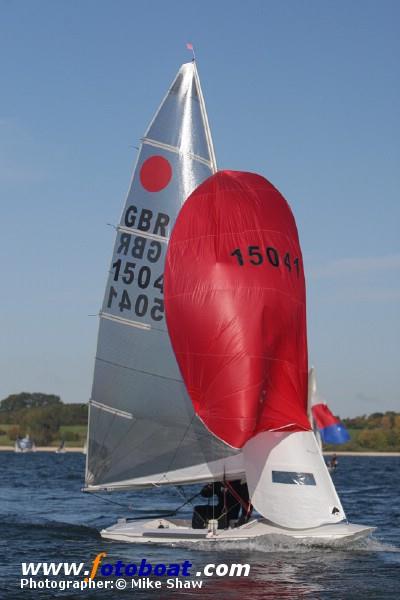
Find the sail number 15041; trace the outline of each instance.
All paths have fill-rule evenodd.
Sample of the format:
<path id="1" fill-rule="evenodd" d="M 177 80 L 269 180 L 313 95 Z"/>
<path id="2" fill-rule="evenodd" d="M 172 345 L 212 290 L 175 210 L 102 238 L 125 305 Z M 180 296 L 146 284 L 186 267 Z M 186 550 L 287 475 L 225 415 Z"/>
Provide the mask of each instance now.
<path id="1" fill-rule="evenodd" d="M 300 262 L 298 257 L 292 258 L 289 252 L 287 252 L 283 255 L 280 254 L 277 249 L 271 246 L 264 248 L 255 245 L 253 246 L 248 246 L 247 251 L 243 252 L 241 248 L 236 248 L 231 252 L 230 256 L 235 257 L 239 266 L 243 266 L 246 264 L 250 264 L 257 266 L 267 263 L 276 268 L 279 268 L 281 264 L 290 272 L 295 272 L 299 277 L 300 271 Z"/>
<path id="2" fill-rule="evenodd" d="M 132 296 L 126 289 L 122 289 L 119 294 L 117 289 L 113 286 L 110 286 L 107 302 L 107 308 L 112 308 L 115 300 L 120 312 L 126 311 L 133 311 L 136 316 L 143 317 L 149 312 L 151 318 L 155 321 L 159 321 L 163 320 L 164 310 L 164 301 L 160 298 L 154 298 L 152 306 L 150 303 L 150 298 L 144 293 Z"/>

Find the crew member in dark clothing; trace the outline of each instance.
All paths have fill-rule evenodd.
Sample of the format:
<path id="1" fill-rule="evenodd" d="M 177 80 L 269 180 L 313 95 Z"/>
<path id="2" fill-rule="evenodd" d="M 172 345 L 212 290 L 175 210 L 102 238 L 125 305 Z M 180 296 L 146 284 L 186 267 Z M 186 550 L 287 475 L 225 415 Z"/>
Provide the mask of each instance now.
<path id="1" fill-rule="evenodd" d="M 205 528 L 209 519 L 217 519 L 219 523 L 219 528 L 227 528 L 231 520 L 239 519 L 240 524 L 246 522 L 250 514 L 249 495 L 247 485 L 238 480 L 233 481 L 219 482 L 207 484 L 201 491 L 201 496 L 207 498 L 212 498 L 215 494 L 218 500 L 217 504 L 200 505 L 194 507 L 192 523 L 192 528 Z"/>
<path id="2" fill-rule="evenodd" d="M 334 453 L 331 460 L 328 464 L 329 467 L 333 470 L 335 470 L 336 469 L 338 464 L 337 455 L 335 454 Z"/>

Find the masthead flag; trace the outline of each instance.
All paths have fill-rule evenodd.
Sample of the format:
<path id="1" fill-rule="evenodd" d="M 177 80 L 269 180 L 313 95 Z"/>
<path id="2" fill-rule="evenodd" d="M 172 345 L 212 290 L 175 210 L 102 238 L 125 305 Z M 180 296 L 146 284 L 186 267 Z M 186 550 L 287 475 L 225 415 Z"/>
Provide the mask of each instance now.
<path id="1" fill-rule="evenodd" d="M 193 44 L 189 42 L 186 43 L 186 48 L 190 51 L 191 51 L 193 56 L 193 60 L 195 60 L 195 53 Z"/>

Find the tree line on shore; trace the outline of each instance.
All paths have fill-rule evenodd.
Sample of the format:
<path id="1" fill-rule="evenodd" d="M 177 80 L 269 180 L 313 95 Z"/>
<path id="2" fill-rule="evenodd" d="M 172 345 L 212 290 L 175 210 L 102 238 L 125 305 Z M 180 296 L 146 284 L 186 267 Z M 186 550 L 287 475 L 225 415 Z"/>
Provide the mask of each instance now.
<path id="1" fill-rule="evenodd" d="M 50 394 L 22 392 L 8 396 L 0 402 L 0 433 L 11 442 L 28 434 L 38 446 L 46 446 L 62 439 L 66 442 L 71 442 L 75 445 L 83 442 L 85 436 L 84 429 L 87 424 L 88 405 L 80 403 L 63 404 L 59 396 Z"/>
<path id="2" fill-rule="evenodd" d="M 351 438 L 349 442 L 339 447 L 326 446 L 327 451 L 336 449 L 352 451 L 377 451 L 400 452 L 400 414 L 393 411 L 386 411 L 385 413 L 377 412 L 369 415 L 365 415 L 352 418 L 343 418 L 342 421 L 349 431 Z"/>
<path id="3" fill-rule="evenodd" d="M 0 402 L 0 435 L 3 439 L 3 443 L 12 443 L 18 438 L 29 434 L 36 444 L 46 446 L 62 439 L 75 445 L 82 444 L 86 436 L 86 430 L 88 411 L 88 405 L 81 403 L 64 404 L 59 396 L 51 394 L 22 392 L 8 396 Z M 341 446 L 340 450 L 367 451 L 400 451 L 400 413 L 388 411 L 384 413 L 378 412 L 353 418 L 343 418 L 342 422 L 349 430 L 351 437 L 351 441 Z M 335 446 L 326 446 L 327 450 L 340 449 Z"/>

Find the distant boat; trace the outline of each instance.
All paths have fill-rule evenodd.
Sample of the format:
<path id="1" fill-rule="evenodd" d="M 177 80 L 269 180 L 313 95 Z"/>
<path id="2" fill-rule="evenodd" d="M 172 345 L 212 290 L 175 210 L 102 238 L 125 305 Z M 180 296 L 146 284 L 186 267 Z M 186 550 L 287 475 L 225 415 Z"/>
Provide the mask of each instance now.
<path id="1" fill-rule="evenodd" d="M 24 453 L 28 452 L 32 452 L 36 451 L 36 447 L 34 441 L 30 438 L 29 434 L 22 438 L 17 438 L 14 449 L 16 453 L 24 452 Z"/>

